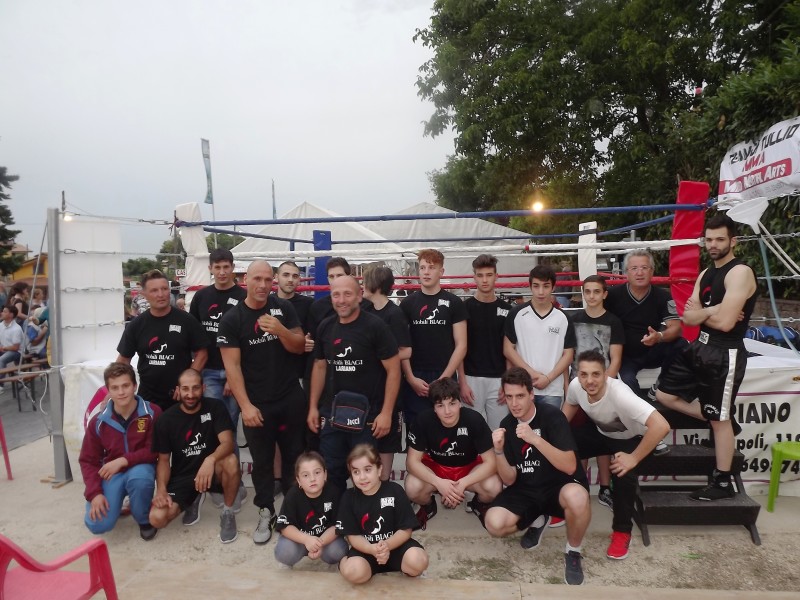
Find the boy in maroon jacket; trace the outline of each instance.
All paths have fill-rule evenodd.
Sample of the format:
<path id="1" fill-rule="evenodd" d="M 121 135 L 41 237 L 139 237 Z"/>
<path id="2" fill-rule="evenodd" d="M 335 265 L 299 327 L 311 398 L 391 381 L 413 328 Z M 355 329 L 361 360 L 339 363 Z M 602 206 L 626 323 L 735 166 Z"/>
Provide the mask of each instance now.
<path id="1" fill-rule="evenodd" d="M 86 510 L 85 524 L 92 533 L 98 534 L 110 531 L 115 525 L 121 511 L 123 499 L 127 494 L 130 500 L 131 514 L 139 525 L 141 538 L 147 541 L 153 539 L 158 531 L 149 523 L 149 513 L 154 490 L 156 454 L 152 449 L 153 425 L 161 410 L 135 394 L 136 390 L 135 372 L 129 364 L 113 363 L 104 370 L 104 379 L 111 398 L 104 410 L 89 421 L 82 444 L 79 461 L 85 485 Z"/>

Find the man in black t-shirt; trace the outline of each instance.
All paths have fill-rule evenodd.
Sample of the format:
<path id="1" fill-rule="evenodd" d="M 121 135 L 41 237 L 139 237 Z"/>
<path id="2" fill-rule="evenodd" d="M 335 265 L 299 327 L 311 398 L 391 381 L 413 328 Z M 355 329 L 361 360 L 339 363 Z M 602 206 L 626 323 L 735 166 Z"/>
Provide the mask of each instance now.
<path id="1" fill-rule="evenodd" d="M 606 309 L 622 321 L 625 333 L 625 341 L 619 376 L 634 392 L 641 396 L 645 395 L 639 386 L 637 375 L 642 369 L 659 368 L 663 371 L 669 366 L 674 358 L 688 344 L 682 336 L 682 327 L 675 303 L 669 291 L 651 285 L 654 268 L 654 257 L 646 250 L 632 250 L 626 254 L 623 266 L 628 280 L 627 284 L 615 286 L 610 289 L 604 303 Z M 648 395 L 653 399 L 657 385 L 653 385 Z"/>
<path id="2" fill-rule="evenodd" d="M 199 372 L 204 368 L 208 355 L 207 350 L 208 342 L 204 331 L 199 322 L 184 311 L 173 308 L 170 304 L 170 288 L 168 279 L 157 269 L 143 273 L 141 280 L 142 292 L 150 305 L 150 309 L 129 322 L 126 326 L 117 348 L 119 354 L 116 361 L 130 364 L 133 356 L 138 354 L 139 395 L 165 410 L 171 407 L 179 397 L 177 386 L 178 377 L 186 368 L 193 368 Z"/>
<path id="3" fill-rule="evenodd" d="M 270 294 L 273 281 L 273 269 L 264 260 L 257 260 L 250 264 L 246 276 L 247 298 L 222 318 L 217 339 L 231 390 L 242 412 L 243 429 L 253 461 L 252 479 L 255 491 L 254 503 L 259 510 L 259 521 L 253 537 L 255 543 L 264 544 L 270 539 L 275 520 L 274 491 L 274 459 L 276 441 L 281 450 L 282 473 L 291 473 L 296 459 L 302 450 L 303 438 L 304 396 L 292 365 L 292 354 L 302 354 L 305 345 L 304 336 L 293 307 L 289 302 Z M 288 477 L 282 481 L 285 492 L 290 482 Z"/>
<path id="4" fill-rule="evenodd" d="M 296 289 L 300 282 L 300 269 L 294 261 L 285 261 L 278 266 L 277 273 L 277 281 L 278 289 L 275 293 L 279 298 L 289 301 L 295 309 L 299 321 L 305 337 L 304 354 L 293 356 L 298 379 L 303 380 L 306 376 L 307 368 L 307 362 L 314 347 L 314 341 L 309 331 L 310 308 L 314 301 L 312 297 L 296 293 Z"/>
<path id="5" fill-rule="evenodd" d="M 362 291 L 356 280 L 351 275 L 335 279 L 331 286 L 332 304 L 337 314 L 325 320 L 318 329 L 310 387 L 310 404 L 307 421 L 308 426 L 312 431 L 320 433 L 320 450 L 326 462 L 332 484 L 340 489 L 345 489 L 347 476 L 346 461 L 349 450 L 361 443 L 376 444 L 376 440 L 386 436 L 391 429 L 393 409 L 398 393 L 400 377 L 400 363 L 397 344 L 387 326 L 378 318 L 361 310 Z M 334 400 L 338 392 L 346 391 L 364 395 L 369 401 L 368 415 L 361 431 L 349 431 L 334 427 L 331 417 L 331 408 L 326 401 L 322 407 L 319 402 L 327 379 Z"/>
<path id="6" fill-rule="evenodd" d="M 522 547 L 528 549 L 537 547 L 552 515 L 565 518 L 567 530 L 567 545 L 565 555 L 565 582 L 571 585 L 583 584 L 581 544 L 591 518 L 588 482 L 577 456 L 577 448 L 565 416 L 558 408 L 545 404 L 534 404 L 533 383 L 529 373 L 520 367 L 514 367 L 504 374 L 501 381 L 510 413 L 492 435 L 499 476 L 506 486 L 488 510 L 485 517 L 485 527 L 493 537 L 505 537 L 528 527 L 521 540 Z"/>
<path id="7" fill-rule="evenodd" d="M 157 529 L 163 528 L 184 510 L 184 525 L 192 525 L 198 521 L 204 493 L 211 490 L 224 493 L 224 505 L 220 520 L 220 538 L 223 543 L 233 542 L 238 537 L 233 505 L 238 493 L 241 476 L 239 461 L 233 451 L 233 427 L 226 409 L 220 400 L 203 397 L 204 387 L 200 373 L 188 368 L 179 378 L 180 404 L 172 406 L 156 421 L 152 448 L 159 456 L 156 471 L 156 492 L 150 514 L 150 522 Z"/>
<path id="8" fill-rule="evenodd" d="M 463 302 L 468 315 L 467 326 L 467 351 L 463 362 L 458 371 L 458 381 L 460 385 L 461 400 L 482 415 L 491 429 L 495 429 L 508 412 L 500 385 L 500 378 L 506 369 L 506 359 L 503 353 L 503 346 L 506 319 L 511 309 L 511 305 L 496 296 L 495 287 L 497 276 L 497 258 L 488 254 L 481 254 L 472 263 L 476 289 L 475 295 Z"/>
<path id="9" fill-rule="evenodd" d="M 444 271 L 444 255 L 437 250 L 427 249 L 419 252 L 418 257 L 421 289 L 404 299 L 400 306 L 408 319 L 412 342 L 412 357 L 402 363 L 405 382 L 402 388 L 403 411 L 406 423 L 413 423 L 418 413 L 428 408 L 427 396 L 430 383 L 437 379 L 455 377 L 467 351 L 467 314 L 463 302 L 455 295 L 441 288 L 440 282 Z"/>
<path id="10" fill-rule="evenodd" d="M 436 514 L 436 503 L 432 493 L 438 492 L 447 508 L 454 508 L 463 502 L 467 490 L 477 494 L 469 505 L 482 521 L 489 503 L 501 492 L 502 484 L 496 473 L 496 461 L 493 451 L 492 432 L 479 413 L 471 409 L 461 406 L 458 383 L 451 379 L 441 379 L 431 383 L 428 394 L 433 407 L 420 413 L 408 434 L 408 442 L 406 466 L 408 473 L 404 485 L 409 499 L 421 506 L 417 516 L 422 527 Z"/>

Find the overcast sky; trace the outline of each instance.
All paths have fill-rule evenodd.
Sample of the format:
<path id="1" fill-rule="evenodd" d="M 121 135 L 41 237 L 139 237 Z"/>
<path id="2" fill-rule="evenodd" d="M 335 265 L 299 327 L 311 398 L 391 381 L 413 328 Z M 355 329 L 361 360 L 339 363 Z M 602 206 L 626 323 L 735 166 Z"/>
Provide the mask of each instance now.
<path id="1" fill-rule="evenodd" d="M 275 179 L 279 216 L 305 200 L 345 215 L 390 213 L 422 201 L 434 201 L 426 173 L 442 167 L 453 148 L 452 136 L 423 138 L 423 124 L 434 108 L 417 97 L 415 84 L 419 67 L 431 54 L 411 37 L 429 23 L 432 0 L 251 0 L 223 1 L 1 0 L 0 13 L 0 164 L 21 177 L 14 185 L 10 205 L 22 241 L 38 252 L 48 207 L 58 207 L 64 189 L 69 207 L 79 213 L 171 220 L 175 204 L 204 200 L 207 189 L 199 139 L 210 139 L 216 219 L 271 218 L 271 180 Z M 123 250 L 154 254 L 169 234 L 164 226 L 123 226 Z M 202 204 L 203 218 L 212 219 L 211 206 Z"/>

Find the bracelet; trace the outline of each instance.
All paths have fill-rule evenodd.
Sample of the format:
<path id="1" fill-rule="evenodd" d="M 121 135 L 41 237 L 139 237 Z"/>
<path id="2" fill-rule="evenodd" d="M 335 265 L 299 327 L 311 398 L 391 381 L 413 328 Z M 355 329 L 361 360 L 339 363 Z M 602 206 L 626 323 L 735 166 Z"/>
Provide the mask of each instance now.
<path id="1" fill-rule="evenodd" d="M 656 332 L 659 334 L 659 338 L 658 342 L 663 342 L 664 336 L 663 332 L 661 331 Z"/>
<path id="2" fill-rule="evenodd" d="M 548 384 L 552 383 L 552 382 L 551 378 L 547 375 L 545 373 L 545 376 L 548 380 Z"/>
<path id="3" fill-rule="evenodd" d="M 497 452 L 499 451 L 495 450 L 494 451 L 495 455 L 502 456 L 500 455 L 504 455 L 504 451 Z"/>

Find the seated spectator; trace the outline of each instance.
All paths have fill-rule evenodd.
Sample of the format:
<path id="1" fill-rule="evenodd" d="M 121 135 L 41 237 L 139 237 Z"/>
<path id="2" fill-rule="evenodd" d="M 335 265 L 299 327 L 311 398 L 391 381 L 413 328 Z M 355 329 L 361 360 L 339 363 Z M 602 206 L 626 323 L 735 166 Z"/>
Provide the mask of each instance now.
<path id="1" fill-rule="evenodd" d="M 24 340 L 24 335 L 22 329 L 16 320 L 18 312 L 16 306 L 9 305 L 2 308 L 2 321 L 0 321 L 0 369 L 5 368 L 14 363 L 19 363 L 21 355 L 20 353 Z M 0 393 L 3 389 L 2 383 L 0 384 Z"/>

